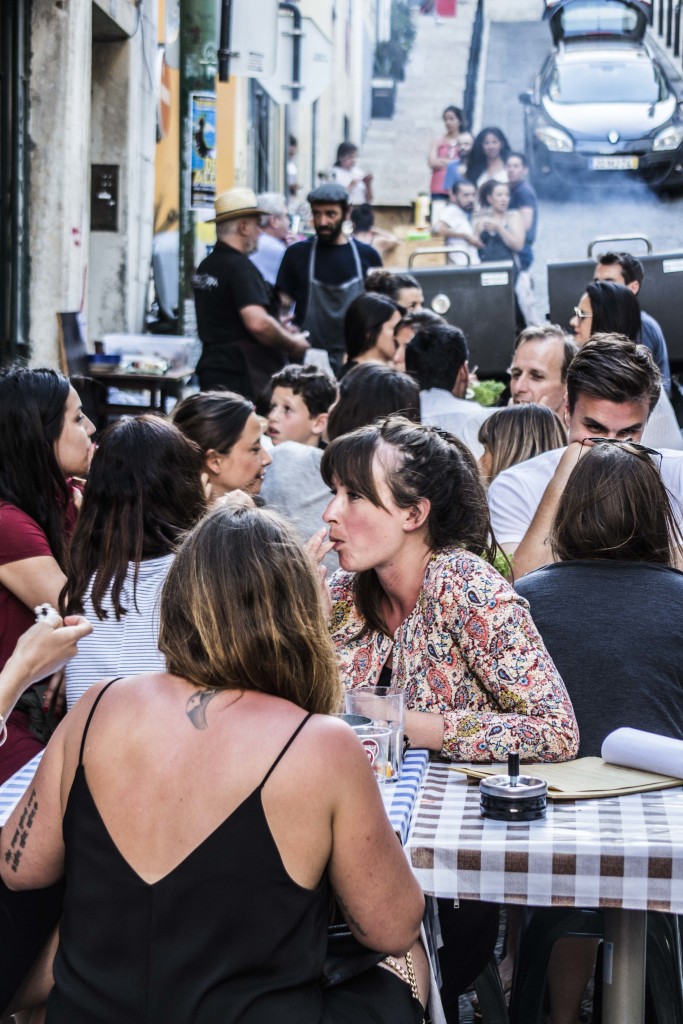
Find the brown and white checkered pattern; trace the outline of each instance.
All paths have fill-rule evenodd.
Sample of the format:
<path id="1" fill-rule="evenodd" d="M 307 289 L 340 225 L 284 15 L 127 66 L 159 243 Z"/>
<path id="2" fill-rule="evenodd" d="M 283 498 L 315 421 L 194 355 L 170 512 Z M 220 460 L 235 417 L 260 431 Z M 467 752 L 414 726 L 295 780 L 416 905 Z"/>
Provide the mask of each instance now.
<path id="1" fill-rule="evenodd" d="M 540 906 L 610 907 L 683 913 L 683 790 L 678 788 L 614 798 L 554 803 L 549 800 L 546 819 L 527 823 L 491 821 L 480 816 L 478 782 L 471 782 L 444 764 L 432 763 L 427 770 L 412 820 L 406 849 L 416 875 L 426 893 L 443 897 Z"/>

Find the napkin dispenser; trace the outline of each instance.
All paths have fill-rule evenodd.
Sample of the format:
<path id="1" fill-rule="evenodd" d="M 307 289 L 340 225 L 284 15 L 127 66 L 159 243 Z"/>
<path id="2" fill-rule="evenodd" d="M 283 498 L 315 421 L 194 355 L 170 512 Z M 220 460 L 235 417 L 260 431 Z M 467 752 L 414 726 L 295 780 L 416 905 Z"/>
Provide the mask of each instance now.
<path id="1" fill-rule="evenodd" d="M 519 754 L 513 753 L 508 756 L 508 774 L 489 776 L 480 781 L 480 812 L 483 817 L 506 821 L 531 821 L 546 817 L 547 784 L 544 780 L 519 774 Z"/>

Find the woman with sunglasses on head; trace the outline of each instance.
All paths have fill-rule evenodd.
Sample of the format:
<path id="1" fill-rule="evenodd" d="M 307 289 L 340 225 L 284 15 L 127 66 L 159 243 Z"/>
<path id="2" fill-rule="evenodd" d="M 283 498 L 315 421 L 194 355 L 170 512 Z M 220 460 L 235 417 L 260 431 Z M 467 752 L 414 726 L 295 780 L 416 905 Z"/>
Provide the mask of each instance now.
<path id="1" fill-rule="evenodd" d="M 576 714 L 580 733 L 579 757 L 600 756 L 603 739 L 614 729 L 628 726 L 683 740 L 683 575 L 678 569 L 683 542 L 680 530 L 681 508 L 675 508 L 660 475 L 661 453 L 630 440 L 587 438 L 558 503 L 549 541 L 556 561 L 525 576 L 515 584 L 517 592 L 528 601 L 533 619 L 564 681 Z M 553 949 L 548 972 L 552 1024 L 574 1024 L 594 965 L 597 940 L 560 940 Z"/>
<path id="2" fill-rule="evenodd" d="M 588 438 L 559 501 L 549 542 L 556 561 L 521 578 L 515 589 L 529 601 L 532 616 L 562 676 L 576 712 L 581 738 L 579 756 L 599 756 L 603 738 L 613 729 L 628 725 L 683 739 L 683 636 L 679 627 L 683 617 L 683 574 L 677 570 L 683 545 L 680 529 L 681 509 L 676 508 L 660 476 L 661 453 L 634 442 Z"/>

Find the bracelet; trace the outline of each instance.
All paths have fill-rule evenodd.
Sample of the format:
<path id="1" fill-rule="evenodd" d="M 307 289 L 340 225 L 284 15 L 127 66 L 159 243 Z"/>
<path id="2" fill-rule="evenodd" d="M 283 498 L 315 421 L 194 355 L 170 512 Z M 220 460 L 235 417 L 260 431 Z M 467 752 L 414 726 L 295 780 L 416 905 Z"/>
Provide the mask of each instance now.
<path id="1" fill-rule="evenodd" d="M 0 747 L 5 743 L 8 734 L 7 729 L 7 724 L 4 717 L 0 712 Z"/>

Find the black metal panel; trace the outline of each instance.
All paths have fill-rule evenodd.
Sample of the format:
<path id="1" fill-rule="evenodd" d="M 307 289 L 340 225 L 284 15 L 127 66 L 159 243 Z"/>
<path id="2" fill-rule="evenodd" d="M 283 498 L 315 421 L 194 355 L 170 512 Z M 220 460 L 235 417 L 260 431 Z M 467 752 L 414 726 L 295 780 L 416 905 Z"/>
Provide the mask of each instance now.
<path id="1" fill-rule="evenodd" d="M 683 251 L 637 256 L 644 268 L 644 280 L 638 296 L 642 308 L 660 323 L 667 343 L 670 361 L 675 369 L 683 369 Z M 550 320 L 568 329 L 570 319 L 587 283 L 594 278 L 595 259 L 586 259 L 572 262 L 553 262 L 548 264 L 548 286 L 550 313 Z"/>
<path id="2" fill-rule="evenodd" d="M 424 306 L 443 315 L 448 322 L 461 328 L 467 337 L 470 353 L 470 366 L 478 366 L 479 378 L 492 377 L 505 378 L 516 334 L 515 308 L 511 262 L 504 262 L 468 267 L 411 268 L 409 272 L 417 279 L 424 293 Z"/>
<path id="3" fill-rule="evenodd" d="M 28 270 L 26 197 L 28 189 L 28 149 L 27 145 L 28 99 L 28 78 L 30 14 L 28 0 L 6 0 L 0 6 L 0 363 L 28 354 Z"/>

